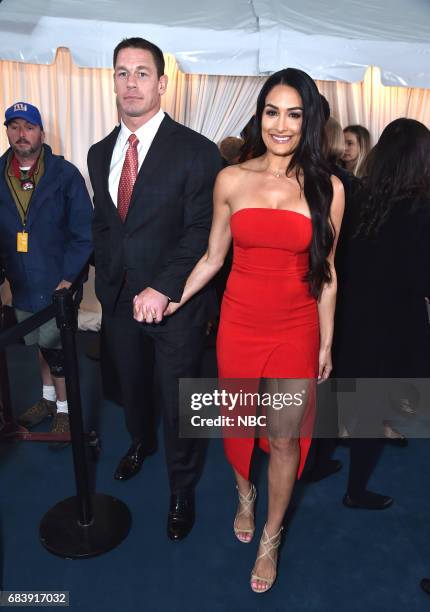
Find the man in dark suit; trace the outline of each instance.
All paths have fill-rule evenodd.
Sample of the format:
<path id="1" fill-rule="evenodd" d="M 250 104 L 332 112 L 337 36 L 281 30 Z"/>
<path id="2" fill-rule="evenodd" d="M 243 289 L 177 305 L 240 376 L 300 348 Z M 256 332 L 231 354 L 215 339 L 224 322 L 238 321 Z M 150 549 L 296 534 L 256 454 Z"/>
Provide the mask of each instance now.
<path id="1" fill-rule="evenodd" d="M 216 146 L 204 137 L 172 120 L 159 106 L 167 85 L 163 55 L 158 47 L 141 38 L 130 38 L 119 43 L 114 52 L 114 85 L 121 122 L 106 138 L 91 147 L 88 156 L 88 168 L 94 192 L 95 215 L 93 228 L 96 272 L 95 288 L 103 309 L 103 322 L 106 345 L 117 371 L 127 427 L 133 443 L 117 467 L 115 479 L 125 480 L 137 474 L 145 458 L 154 453 L 157 446 L 154 411 L 156 394 L 162 412 L 167 467 L 171 491 L 167 533 L 172 540 L 180 540 L 188 534 L 194 524 L 194 489 L 202 469 L 204 447 L 201 440 L 180 439 L 178 431 L 178 379 L 197 376 L 204 346 L 206 325 L 215 305 L 212 288 L 205 288 L 173 317 L 161 318 L 170 300 L 180 301 L 187 276 L 206 250 L 212 214 L 212 191 L 215 178 L 222 165 Z M 133 298 L 142 292 L 150 306 L 145 323 L 138 323 L 133 318 Z"/>

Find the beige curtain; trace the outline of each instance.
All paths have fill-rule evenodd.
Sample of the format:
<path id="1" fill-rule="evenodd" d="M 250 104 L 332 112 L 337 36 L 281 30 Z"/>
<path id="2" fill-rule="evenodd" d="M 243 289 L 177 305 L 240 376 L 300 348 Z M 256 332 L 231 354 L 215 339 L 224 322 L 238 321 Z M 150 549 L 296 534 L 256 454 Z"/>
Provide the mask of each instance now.
<path id="1" fill-rule="evenodd" d="M 175 59 L 171 56 L 166 57 L 166 71 L 169 76 L 170 85 L 163 100 L 163 108 L 178 121 L 203 134 L 215 142 L 219 142 L 225 136 L 238 134 L 254 112 L 256 98 L 264 79 L 256 77 L 242 77 L 199 75 L 184 74 L 179 70 Z"/>
<path id="2" fill-rule="evenodd" d="M 19 100 L 27 100 L 40 108 L 44 121 L 47 141 L 56 153 L 61 153 L 78 167 L 86 175 L 86 156 L 89 146 L 107 134 L 117 122 L 117 116 L 111 70 L 80 68 L 74 65 L 68 49 L 60 48 L 53 65 L 24 64 L 19 62 L 0 61 L 0 111 Z M 216 142 L 229 135 L 237 135 L 253 113 L 258 92 L 266 77 L 238 77 L 183 74 L 172 55 L 166 54 L 166 72 L 169 78 L 168 90 L 163 99 L 163 108 L 175 119 L 202 133 Z M 430 126 L 430 90 L 383 86 L 380 82 L 380 70 L 372 67 L 367 71 L 364 81 L 354 84 L 338 82 L 317 81 L 318 86 L 331 105 L 332 113 L 344 126 L 350 123 L 360 123 L 367 126 L 375 141 L 387 123 L 400 116 L 412 117 Z M 0 130 L 0 150 L 4 151 L 8 145 L 5 133 Z"/>
<path id="3" fill-rule="evenodd" d="M 415 119 L 430 127 L 430 90 L 404 87 L 386 87 L 381 84 L 380 77 L 380 69 L 373 67 L 367 71 L 363 82 L 353 84 L 336 82 L 317 81 L 320 92 L 325 95 L 331 105 L 332 115 L 338 119 L 343 127 L 352 124 L 361 124 L 368 128 L 375 144 L 385 126 L 396 118 L 406 117 Z"/>
<path id="4" fill-rule="evenodd" d="M 104 137 L 118 121 L 112 80 L 112 70 L 80 68 L 74 65 L 68 49 L 59 48 L 53 65 L 38 65 L 0 60 L 0 113 L 14 102 L 23 100 L 33 103 L 41 110 L 46 134 L 46 142 L 52 146 L 54 152 L 62 155 L 77 166 L 87 180 L 86 157 L 89 146 Z M 163 99 L 163 108 L 175 119 L 202 133 L 217 143 L 227 135 L 238 135 L 254 111 L 257 94 L 266 77 L 245 77 L 193 75 L 181 73 L 173 56 L 166 54 L 166 70 L 169 80 L 167 92 Z M 381 86 L 379 69 L 373 68 L 368 70 L 363 82 L 353 84 L 317 81 L 318 87 L 330 103 L 333 115 L 345 126 L 351 123 L 359 123 L 367 126 L 375 142 L 385 125 L 397 117 L 412 117 L 430 126 L 430 90 Z M 94 295 L 92 279 L 86 286 L 82 309 L 98 313 L 100 307 Z M 8 146 L 5 130 L 0 130 L 0 152 L 5 151 Z"/>

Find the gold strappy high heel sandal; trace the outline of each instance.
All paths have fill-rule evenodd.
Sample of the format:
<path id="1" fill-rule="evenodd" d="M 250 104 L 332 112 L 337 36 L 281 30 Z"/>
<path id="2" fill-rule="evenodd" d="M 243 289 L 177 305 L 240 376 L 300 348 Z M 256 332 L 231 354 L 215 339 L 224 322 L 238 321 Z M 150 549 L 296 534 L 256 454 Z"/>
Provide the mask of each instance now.
<path id="1" fill-rule="evenodd" d="M 233 527 L 234 528 L 234 532 L 238 540 L 243 543 L 250 543 L 254 535 L 255 527 L 251 528 L 238 528 L 237 523 L 239 516 L 254 518 L 254 505 L 257 495 L 257 491 L 254 485 L 250 483 L 250 491 L 245 495 L 241 493 L 238 487 L 236 487 L 238 492 L 239 501 L 241 508 L 236 514 Z M 249 539 L 242 539 L 239 534 L 250 534 Z"/>
<path id="2" fill-rule="evenodd" d="M 250 585 L 252 590 L 256 593 L 263 593 L 269 590 L 272 586 L 276 578 L 277 572 L 277 550 L 280 544 L 283 527 L 274 535 L 270 537 L 267 532 L 265 524 L 260 542 L 260 546 L 264 551 L 257 557 L 251 577 Z M 274 569 L 274 577 L 269 579 L 262 577 L 254 573 L 255 567 L 259 559 L 262 559 L 266 557 L 269 558 L 273 565 Z M 252 585 L 256 581 L 264 582 L 264 587 L 261 589 L 257 589 Z"/>

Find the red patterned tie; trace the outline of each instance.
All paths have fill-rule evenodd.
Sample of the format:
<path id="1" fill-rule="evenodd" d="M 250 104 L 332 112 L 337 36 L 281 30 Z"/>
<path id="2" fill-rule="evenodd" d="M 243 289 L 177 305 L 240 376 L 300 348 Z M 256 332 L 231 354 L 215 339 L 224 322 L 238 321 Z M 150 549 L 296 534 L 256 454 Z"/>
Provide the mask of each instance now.
<path id="1" fill-rule="evenodd" d="M 135 134 L 131 134 L 128 139 L 129 144 L 123 165 L 119 183 L 117 205 L 118 213 L 123 223 L 125 220 L 127 215 L 133 189 L 138 172 L 138 159 L 137 146 L 139 141 Z"/>

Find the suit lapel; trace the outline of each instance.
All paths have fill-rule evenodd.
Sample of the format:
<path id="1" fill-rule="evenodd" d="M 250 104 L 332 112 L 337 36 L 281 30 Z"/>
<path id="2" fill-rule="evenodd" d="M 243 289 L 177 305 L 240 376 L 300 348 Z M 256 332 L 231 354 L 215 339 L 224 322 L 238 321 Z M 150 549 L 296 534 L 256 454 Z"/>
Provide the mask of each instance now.
<path id="1" fill-rule="evenodd" d="M 130 203 L 130 209 L 135 204 L 144 188 L 145 182 L 162 164 L 163 159 L 170 145 L 170 137 L 176 130 L 176 123 L 166 114 L 156 134 L 138 174 L 134 187 Z"/>
<path id="2" fill-rule="evenodd" d="M 100 203 L 105 203 L 110 217 L 119 228 L 123 229 L 123 224 L 119 216 L 115 205 L 110 194 L 109 187 L 109 182 L 110 166 L 113 152 L 121 126 L 116 126 L 112 132 L 102 141 L 100 149 L 100 154 L 95 157 L 98 163 L 95 172 L 98 173 L 101 181 L 102 197 L 99 199 Z"/>
<path id="3" fill-rule="evenodd" d="M 116 212 L 116 208 L 109 191 L 109 180 L 110 166 L 114 147 L 120 130 L 120 126 L 116 126 L 112 132 L 108 136 L 105 140 L 101 158 L 100 160 L 101 166 L 100 170 L 103 183 L 103 188 L 105 192 L 105 199 Z"/>

